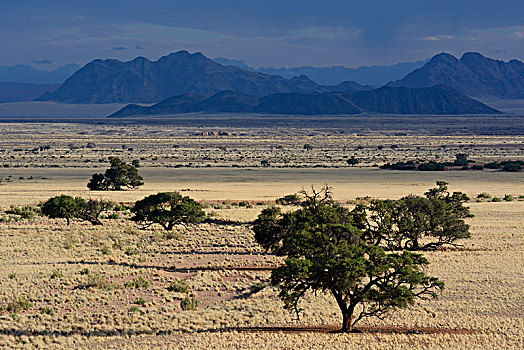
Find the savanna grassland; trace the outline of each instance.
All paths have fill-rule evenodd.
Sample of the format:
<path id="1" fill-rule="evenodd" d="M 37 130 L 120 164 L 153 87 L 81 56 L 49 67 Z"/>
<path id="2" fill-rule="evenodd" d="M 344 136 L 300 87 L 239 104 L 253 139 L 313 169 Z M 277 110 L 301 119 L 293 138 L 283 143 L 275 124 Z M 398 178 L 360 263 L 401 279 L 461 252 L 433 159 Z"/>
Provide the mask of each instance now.
<path id="1" fill-rule="evenodd" d="M 429 348 L 473 348 L 518 349 L 524 347 L 524 271 L 524 173 L 510 173 L 492 170 L 427 172 L 382 170 L 374 165 L 411 159 L 452 161 L 457 153 L 465 153 L 478 164 L 504 160 L 523 160 L 524 136 L 415 134 L 395 133 L 352 133 L 314 128 L 214 128 L 156 125 L 25 124 L 9 123 L 0 125 L 0 208 L 0 309 L 0 347 L 53 348 L 257 348 Z M 397 198 L 411 193 L 421 194 L 440 180 L 448 181 L 452 191 L 464 191 L 470 198 L 472 239 L 462 241 L 463 247 L 423 253 L 430 260 L 429 272 L 447 285 L 438 300 L 390 314 L 382 320 L 371 317 L 356 326 L 364 333 L 340 334 L 328 333 L 340 326 L 340 312 L 330 295 L 308 295 L 300 320 L 282 308 L 277 289 L 268 285 L 270 272 L 283 258 L 266 254 L 255 242 L 250 223 L 277 198 L 306 188 L 332 185 L 335 199 L 350 206 L 370 198 Z M 176 190 L 201 202 L 211 220 L 197 225 L 179 226 L 169 234 L 155 226 L 144 230 L 129 220 L 129 204 L 152 193 Z M 90 198 L 102 198 L 125 204 L 102 219 L 103 227 L 75 220 L 68 226 L 63 219 L 50 219 L 38 216 L 26 220 L 4 212 L 11 206 L 36 205 L 41 201 L 61 193 Z M 138 160 L 145 185 L 133 191 L 89 192 L 86 187 L 90 175 L 107 167 L 107 157 L 115 155 L 127 161 Z M 361 161 L 357 167 L 349 167 L 346 160 L 353 155 Z M 199 301 L 195 309 L 181 305 L 183 299 Z M 479 193 L 487 193 L 492 197 L 476 200 Z"/>

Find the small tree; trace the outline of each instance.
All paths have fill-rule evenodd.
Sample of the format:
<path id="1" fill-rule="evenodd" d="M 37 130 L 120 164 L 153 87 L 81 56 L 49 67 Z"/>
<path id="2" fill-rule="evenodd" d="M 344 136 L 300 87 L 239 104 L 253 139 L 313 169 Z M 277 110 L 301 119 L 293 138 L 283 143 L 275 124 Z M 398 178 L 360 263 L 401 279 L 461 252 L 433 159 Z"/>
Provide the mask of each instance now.
<path id="1" fill-rule="evenodd" d="M 41 210 L 42 214 L 47 216 L 51 218 L 65 218 L 69 226 L 70 220 L 74 218 L 79 218 L 83 207 L 85 204 L 85 200 L 79 197 L 74 197 L 67 195 L 59 195 L 51 198 L 41 204 Z"/>
<path id="2" fill-rule="evenodd" d="M 88 221 L 94 225 L 103 225 L 99 218 L 102 212 L 113 208 L 115 203 L 106 200 L 98 199 L 100 200 L 94 199 L 88 199 L 84 204 L 80 212 L 79 217 L 84 220 Z"/>
<path id="3" fill-rule="evenodd" d="M 135 215 L 130 219 L 147 227 L 155 223 L 160 225 L 166 230 L 171 231 L 176 224 L 196 223 L 201 221 L 205 217 L 205 213 L 201 210 L 201 205 L 187 196 L 183 196 L 177 192 L 162 192 L 145 197 L 141 200 L 136 202 L 134 206 L 131 210 Z"/>
<path id="4" fill-rule="evenodd" d="M 347 159 L 347 164 L 351 166 L 355 166 L 355 165 L 359 164 L 360 161 L 355 156 L 351 156 L 351 158 Z"/>
<path id="5" fill-rule="evenodd" d="M 455 166 L 467 166 L 468 164 L 468 155 L 464 153 L 458 153 L 460 154 L 455 154 L 456 158 L 453 164 Z"/>
<path id="6" fill-rule="evenodd" d="M 131 189 L 136 188 L 143 185 L 143 178 L 138 173 L 138 171 L 135 166 L 129 165 L 117 157 L 109 157 L 110 164 L 110 168 L 106 170 L 104 174 L 96 173 L 93 176 L 86 186 L 91 190 L 122 190 L 126 188 Z"/>
<path id="7" fill-rule="evenodd" d="M 307 194 L 300 210 L 282 214 L 278 208 L 266 208 L 254 222 L 253 229 L 256 241 L 273 254 L 287 256 L 284 264 L 273 271 L 271 275 L 271 283 L 280 287 L 279 296 L 284 303 L 284 308 L 300 313 L 299 302 L 308 291 L 324 291 L 332 294 L 342 314 L 342 331 L 352 331 L 355 324 L 364 317 L 381 316 L 392 310 L 413 305 L 416 299 L 427 299 L 437 297 L 437 291 L 443 288 L 444 284 L 434 277 L 427 276 L 422 270 L 429 263 L 422 255 L 409 252 L 397 253 L 387 253 L 380 247 L 368 244 L 360 238 L 362 232 L 357 228 L 360 218 L 347 209 L 333 202 L 328 188 L 319 193 Z"/>

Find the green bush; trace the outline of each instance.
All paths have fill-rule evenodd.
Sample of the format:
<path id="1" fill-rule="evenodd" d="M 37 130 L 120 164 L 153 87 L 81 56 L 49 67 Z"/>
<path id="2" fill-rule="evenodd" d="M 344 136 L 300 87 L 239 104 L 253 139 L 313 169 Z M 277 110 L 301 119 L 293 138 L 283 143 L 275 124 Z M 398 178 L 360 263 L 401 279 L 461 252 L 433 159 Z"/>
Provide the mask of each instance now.
<path id="1" fill-rule="evenodd" d="M 501 198 L 497 197 L 493 197 L 492 200 L 492 202 L 501 202 L 502 201 Z"/>
<path id="2" fill-rule="evenodd" d="M 21 297 L 7 304 L 6 309 L 9 312 L 17 313 L 23 310 L 27 310 L 33 307 L 31 303 L 28 299 L 24 297 Z"/>
<path id="3" fill-rule="evenodd" d="M 131 281 L 126 282 L 124 285 L 127 288 L 149 288 L 150 286 L 150 282 L 142 277 L 141 276 Z"/>
<path id="4" fill-rule="evenodd" d="M 196 310 L 199 304 L 199 301 L 193 297 L 190 300 L 190 298 L 186 296 L 183 300 L 182 298 L 180 305 L 182 310 L 187 311 L 192 311 Z"/>
<path id="5" fill-rule="evenodd" d="M 505 201 L 513 201 L 514 199 L 514 197 L 512 195 L 506 194 L 503 199 Z"/>
<path id="6" fill-rule="evenodd" d="M 189 293 L 189 286 L 183 282 L 179 280 L 176 280 L 171 283 L 171 285 L 167 288 L 169 292 L 187 293 L 185 294 Z"/>

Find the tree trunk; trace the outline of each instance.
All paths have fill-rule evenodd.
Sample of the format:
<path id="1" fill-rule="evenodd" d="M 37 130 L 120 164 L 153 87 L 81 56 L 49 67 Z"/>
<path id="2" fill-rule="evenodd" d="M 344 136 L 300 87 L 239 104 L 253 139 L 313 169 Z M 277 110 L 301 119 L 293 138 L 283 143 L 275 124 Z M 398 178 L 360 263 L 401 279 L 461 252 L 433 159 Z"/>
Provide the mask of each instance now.
<path id="1" fill-rule="evenodd" d="M 352 312 L 351 312 L 348 310 L 347 312 L 343 312 L 343 318 L 341 332 L 352 332 L 353 328 L 352 327 Z"/>

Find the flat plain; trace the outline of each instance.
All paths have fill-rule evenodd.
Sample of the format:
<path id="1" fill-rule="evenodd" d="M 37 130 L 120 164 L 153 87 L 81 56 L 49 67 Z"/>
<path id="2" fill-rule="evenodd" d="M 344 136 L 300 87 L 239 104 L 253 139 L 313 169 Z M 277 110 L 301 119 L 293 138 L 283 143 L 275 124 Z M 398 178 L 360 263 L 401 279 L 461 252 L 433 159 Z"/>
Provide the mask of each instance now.
<path id="1" fill-rule="evenodd" d="M 43 218 L 11 220 L 6 213 L 0 227 L 0 308 L 27 299 L 27 310 L 0 313 L 0 346 L 35 348 L 135 348 L 139 347 L 178 348 L 354 348 L 475 348 L 518 349 L 524 347 L 524 272 L 524 201 L 518 199 L 524 194 L 524 174 L 487 170 L 429 172 L 380 170 L 376 165 L 412 159 L 450 161 L 459 153 L 466 153 L 477 163 L 504 160 L 524 160 L 524 136 L 518 133 L 502 136 L 492 133 L 442 133 L 430 128 L 418 133 L 386 129 L 349 132 L 344 128 L 234 127 L 222 124 L 211 126 L 61 123 L 0 123 L 0 206 L 3 212 L 12 205 L 32 205 L 62 193 L 129 203 L 159 191 L 176 190 L 202 202 L 213 222 L 178 228 L 169 236 L 158 227 L 143 229 L 128 221 L 129 211 L 118 212 L 117 218 L 103 220 L 103 226 Z M 439 299 L 391 314 L 383 320 L 367 319 L 357 327 L 364 333 L 340 334 L 329 333 L 340 325 L 340 314 L 329 295 L 308 295 L 300 321 L 283 309 L 275 288 L 267 285 L 271 269 L 282 259 L 265 253 L 255 244 L 249 223 L 279 196 L 327 184 L 333 187 L 335 199 L 349 204 L 370 198 L 398 198 L 411 193 L 420 195 L 439 180 L 449 181 L 451 190 L 465 192 L 470 197 L 472 238 L 461 242 L 465 247 L 425 253 L 431 264 L 428 272 L 447 283 Z M 105 171 L 108 156 L 117 156 L 128 162 L 138 159 L 145 184 L 139 190 L 111 192 L 87 192 L 86 184 L 92 173 Z M 201 302 L 196 310 L 181 311 L 180 300 L 187 295 Z M 480 192 L 500 198 L 510 194 L 515 200 L 498 202 L 475 200 Z M 181 280 L 189 287 L 187 294 L 169 286 Z M 345 161 L 353 155 L 362 161 L 352 168 Z M 250 206 L 238 206 L 242 200 Z"/>

